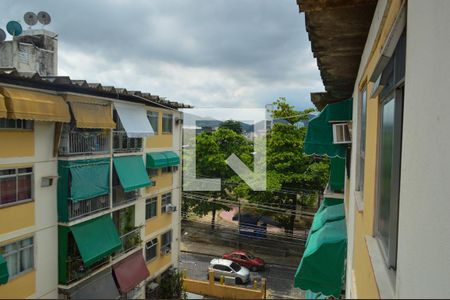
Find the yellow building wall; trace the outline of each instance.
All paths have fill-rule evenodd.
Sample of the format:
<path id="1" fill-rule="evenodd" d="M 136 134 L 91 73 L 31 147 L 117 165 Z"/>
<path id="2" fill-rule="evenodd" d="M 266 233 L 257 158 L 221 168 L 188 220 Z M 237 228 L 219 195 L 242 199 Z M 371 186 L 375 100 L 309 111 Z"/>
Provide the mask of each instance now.
<path id="1" fill-rule="evenodd" d="M 156 258 L 148 263 L 147 264 L 147 268 L 150 274 L 150 277 L 169 266 L 171 264 L 172 260 L 172 253 L 170 253 L 166 255 L 161 256 L 160 254 L 161 236 L 158 236 L 158 242 Z"/>
<path id="2" fill-rule="evenodd" d="M 35 225 L 35 202 L 29 202 L 21 204 L 0 208 L 0 234 L 4 234 Z"/>
<path id="3" fill-rule="evenodd" d="M 371 98 L 372 85 L 370 82 L 367 86 L 367 93 L 368 97 L 367 104 L 366 135 L 366 145 L 364 179 L 364 192 L 363 196 L 364 206 L 364 211 L 355 211 L 353 265 L 353 271 L 357 297 L 360 298 L 379 298 L 379 293 L 365 239 L 367 235 L 372 236 L 374 232 L 375 204 L 377 181 L 378 130 L 379 124 L 379 97 Z M 395 19 L 399 12 L 401 7 L 401 0 L 393 0 L 388 2 L 389 7 L 385 13 L 383 22 L 380 29 L 360 83 L 360 88 L 364 87 L 368 78 L 372 73 L 380 56 L 381 51 Z"/>
<path id="4" fill-rule="evenodd" d="M 146 147 L 147 149 L 156 148 L 171 148 L 173 144 L 173 135 L 171 134 L 163 134 L 162 131 L 162 117 L 164 113 L 171 113 L 171 111 L 167 110 L 150 107 L 147 107 L 147 110 L 157 112 L 159 113 L 158 124 L 158 133 L 153 136 L 146 138 Z"/>
<path id="5" fill-rule="evenodd" d="M 156 185 L 150 187 L 146 187 L 146 192 L 148 193 L 152 193 L 162 189 L 169 188 L 171 188 L 173 184 L 173 173 L 162 173 L 162 169 L 158 169 L 158 175 L 156 176 L 151 177 L 151 179 L 155 184 Z"/>
<path id="6" fill-rule="evenodd" d="M 145 234 L 146 236 L 150 235 L 154 232 L 156 232 L 171 225 L 172 223 L 172 214 L 170 213 L 161 213 L 161 195 L 158 195 L 157 206 L 157 213 L 156 217 L 146 220 L 145 229 Z"/>
<path id="7" fill-rule="evenodd" d="M 7 284 L 3 285 L 0 285 L 0 299 L 23 299 L 31 296 L 35 293 L 36 289 L 36 271 L 32 271 L 24 274 L 15 278 L 9 280 Z"/>
<path id="8" fill-rule="evenodd" d="M 0 157 L 23 157 L 34 156 L 34 130 L 14 130 L 0 129 L 0 141 L 2 141 L 2 145 L 0 148 Z"/>

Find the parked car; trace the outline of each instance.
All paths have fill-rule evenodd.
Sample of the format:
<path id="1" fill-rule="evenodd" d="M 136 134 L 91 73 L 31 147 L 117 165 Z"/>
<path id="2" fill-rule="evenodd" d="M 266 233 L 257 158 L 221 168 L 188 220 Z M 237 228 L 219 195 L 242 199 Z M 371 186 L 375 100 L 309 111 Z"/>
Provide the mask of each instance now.
<path id="1" fill-rule="evenodd" d="M 253 271 L 264 270 L 265 266 L 265 263 L 263 259 L 256 257 L 249 252 L 241 250 L 236 250 L 232 252 L 227 254 L 223 254 L 223 258 L 231 260 L 237 263 L 242 266 L 246 267 Z"/>
<path id="2" fill-rule="evenodd" d="M 221 275 L 225 277 L 230 277 L 235 279 L 236 284 L 242 284 L 246 283 L 250 281 L 250 272 L 247 268 L 243 267 L 236 263 L 230 260 L 226 259 L 222 259 L 212 259 L 210 263 L 209 269 L 213 270 L 215 279 L 220 279 Z"/>

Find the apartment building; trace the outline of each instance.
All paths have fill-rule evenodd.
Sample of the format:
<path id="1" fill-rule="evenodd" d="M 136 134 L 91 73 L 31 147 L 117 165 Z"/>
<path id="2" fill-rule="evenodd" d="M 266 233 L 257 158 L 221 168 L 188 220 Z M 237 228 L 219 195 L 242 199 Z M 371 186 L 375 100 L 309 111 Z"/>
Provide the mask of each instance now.
<path id="1" fill-rule="evenodd" d="M 180 224 L 181 170 L 181 132 L 182 114 L 178 109 L 186 106 L 152 94 L 88 83 L 83 80 L 73 80 L 64 76 L 47 76 L 5 68 L 0 71 L 0 298 L 58 298 L 75 299 L 104 298 L 134 298 L 155 297 L 160 278 L 168 271 L 178 266 Z"/>
<path id="2" fill-rule="evenodd" d="M 308 129 L 310 139 L 322 141 L 321 147 L 345 150 L 344 196 L 343 209 L 338 212 L 328 207 L 325 215 L 319 210 L 314 220 L 327 238 L 313 244 L 315 232 L 310 235 L 305 254 L 299 267 L 297 286 L 308 291 L 308 296 L 343 295 L 348 298 L 447 298 L 450 294 L 450 262 L 448 255 L 450 248 L 450 223 L 447 216 L 450 209 L 446 186 L 449 176 L 448 141 L 445 137 L 450 127 L 448 93 L 450 64 L 447 55 L 450 45 L 449 20 L 450 5 L 449 1 L 390 0 L 368 1 L 322 1 L 298 0 L 300 10 L 306 14 L 306 23 L 314 54 L 317 59 L 326 93 L 311 93 L 312 102 L 321 110 L 320 115 L 329 116 L 327 112 L 337 110 L 351 115 L 351 121 L 334 116 L 322 128 L 326 133 L 315 130 L 312 120 Z M 346 241 L 337 252 L 339 236 L 345 236 Z M 345 101 L 352 101 L 352 106 L 344 108 Z M 326 261 L 316 260 L 321 253 Z"/>

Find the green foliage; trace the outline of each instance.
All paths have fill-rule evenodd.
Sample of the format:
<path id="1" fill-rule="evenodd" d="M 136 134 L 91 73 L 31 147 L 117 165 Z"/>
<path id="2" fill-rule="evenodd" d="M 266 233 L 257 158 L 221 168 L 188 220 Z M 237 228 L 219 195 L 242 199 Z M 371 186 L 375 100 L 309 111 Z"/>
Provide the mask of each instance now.
<path id="1" fill-rule="evenodd" d="M 292 125 L 297 123 L 303 120 L 308 120 L 308 114 L 316 110 L 314 109 L 307 109 L 303 111 L 296 111 L 294 107 L 286 102 L 286 97 L 279 97 L 273 104 L 277 107 L 272 111 L 272 115 L 274 119 L 284 119 Z"/>
<path id="2" fill-rule="evenodd" d="M 238 134 L 242 134 L 243 132 L 243 130 L 240 122 L 232 120 L 228 120 L 223 122 L 219 125 L 219 128 L 228 129 L 229 129 L 233 131 Z"/>
<path id="3" fill-rule="evenodd" d="M 177 271 L 172 271 L 174 272 L 169 272 L 164 276 L 161 279 L 159 290 L 159 299 L 187 299 L 186 293 L 183 287 L 183 278 L 181 273 Z"/>

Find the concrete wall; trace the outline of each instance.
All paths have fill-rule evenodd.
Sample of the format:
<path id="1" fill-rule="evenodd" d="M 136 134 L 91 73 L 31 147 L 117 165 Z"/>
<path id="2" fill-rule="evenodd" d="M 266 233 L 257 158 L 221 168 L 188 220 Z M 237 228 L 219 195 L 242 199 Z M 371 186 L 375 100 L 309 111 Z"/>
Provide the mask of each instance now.
<path id="1" fill-rule="evenodd" d="M 450 158 L 448 154 L 450 147 L 449 133 L 450 123 L 450 106 L 448 89 L 450 85 L 450 61 L 448 55 L 450 47 L 450 2 L 445 0 L 426 1 L 409 0 L 407 19 L 407 45 L 403 135 L 399 227 L 397 286 L 396 296 L 403 298 L 445 298 L 450 296 L 450 258 L 450 224 L 449 219 L 450 205 L 448 187 L 449 182 Z"/>

